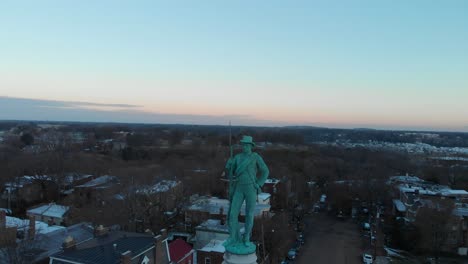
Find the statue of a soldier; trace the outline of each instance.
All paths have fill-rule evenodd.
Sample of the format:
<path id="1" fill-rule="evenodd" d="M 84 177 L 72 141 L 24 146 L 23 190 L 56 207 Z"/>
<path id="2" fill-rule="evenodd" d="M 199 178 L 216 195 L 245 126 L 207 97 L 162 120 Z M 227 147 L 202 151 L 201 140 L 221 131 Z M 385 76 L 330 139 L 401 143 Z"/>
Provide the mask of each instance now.
<path id="1" fill-rule="evenodd" d="M 243 148 L 243 152 L 236 155 L 228 160 L 226 167 L 230 181 L 229 188 L 229 193 L 230 207 L 228 213 L 228 217 L 229 239 L 223 244 L 228 252 L 239 254 L 248 254 L 255 251 L 255 246 L 250 240 L 253 225 L 254 215 L 254 211 L 258 194 L 269 175 L 269 171 L 261 156 L 251 150 L 255 145 L 251 136 L 244 136 L 240 142 Z M 245 200 L 245 234 L 241 237 L 238 218 L 242 206 Z"/>

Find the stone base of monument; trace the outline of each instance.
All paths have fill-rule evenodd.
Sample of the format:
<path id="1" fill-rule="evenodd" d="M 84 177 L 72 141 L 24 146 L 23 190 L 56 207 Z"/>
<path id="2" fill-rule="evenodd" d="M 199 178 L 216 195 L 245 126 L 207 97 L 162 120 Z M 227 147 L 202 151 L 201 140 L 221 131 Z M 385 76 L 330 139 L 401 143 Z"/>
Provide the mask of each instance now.
<path id="1" fill-rule="evenodd" d="M 223 264 L 257 264 L 257 257 L 255 251 L 254 253 L 246 254 L 237 254 L 226 251 L 224 255 L 224 259 Z"/>

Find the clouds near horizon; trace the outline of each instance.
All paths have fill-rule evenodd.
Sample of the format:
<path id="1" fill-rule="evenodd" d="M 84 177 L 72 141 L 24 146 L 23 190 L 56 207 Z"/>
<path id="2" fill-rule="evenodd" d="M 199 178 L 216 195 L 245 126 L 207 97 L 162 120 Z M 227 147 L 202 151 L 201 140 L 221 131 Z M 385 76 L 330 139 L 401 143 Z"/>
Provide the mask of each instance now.
<path id="1" fill-rule="evenodd" d="M 0 95 L 18 99 L 14 104 L 33 111 L 23 111 L 4 99 L 0 107 L 9 111 L 1 114 L 3 118 L 81 120 L 155 122 L 184 122 L 206 124 L 225 124 L 229 116 L 243 124 L 272 125 L 319 125 L 333 127 L 358 127 L 466 131 L 468 108 L 466 101 L 468 97 L 468 2 L 460 0 L 448 1 L 401 0 L 389 1 L 303 1 L 293 2 L 273 0 L 266 2 L 238 1 L 234 2 L 204 1 L 196 3 L 140 0 L 116 2 L 112 0 L 92 1 L 25 0 L 0 2 L 0 66 Z M 30 109 L 18 98 L 32 98 Z M 41 107 L 38 100 L 44 100 Z"/>
<path id="2" fill-rule="evenodd" d="M 253 116 L 245 115 L 212 115 L 178 114 L 150 112 L 146 111 L 137 105 L 119 104 L 103 104 L 91 102 L 64 101 L 20 98 L 0 96 L 0 120 L 23 120 L 46 121 L 64 121 L 87 122 L 106 122 L 129 123 L 174 124 L 218 125 L 226 125 L 230 122 L 234 125 L 257 126 L 277 126 L 304 125 L 337 128 L 364 128 L 410 130 L 433 131 L 453 131 L 468 132 L 468 126 L 451 129 L 438 128 L 421 126 L 392 126 L 367 124 L 349 125 L 341 125 L 326 123 L 310 123 L 300 124 L 258 119 Z"/>

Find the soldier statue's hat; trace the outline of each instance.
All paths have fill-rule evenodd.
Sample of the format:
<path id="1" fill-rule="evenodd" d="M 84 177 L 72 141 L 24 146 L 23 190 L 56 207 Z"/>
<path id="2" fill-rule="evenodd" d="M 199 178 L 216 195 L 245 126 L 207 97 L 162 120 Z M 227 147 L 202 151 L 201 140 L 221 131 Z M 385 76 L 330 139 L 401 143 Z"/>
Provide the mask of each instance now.
<path id="1" fill-rule="evenodd" d="M 242 139 L 241 138 L 240 143 L 245 144 L 252 144 L 250 145 L 255 146 L 255 142 L 254 144 L 253 139 L 251 136 L 246 136 L 244 135 Z"/>

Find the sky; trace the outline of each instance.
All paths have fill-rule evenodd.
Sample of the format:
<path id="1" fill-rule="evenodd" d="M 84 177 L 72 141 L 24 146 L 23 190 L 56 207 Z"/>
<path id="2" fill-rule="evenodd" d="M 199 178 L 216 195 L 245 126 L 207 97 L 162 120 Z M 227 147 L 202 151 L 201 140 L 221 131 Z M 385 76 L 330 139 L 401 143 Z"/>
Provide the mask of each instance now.
<path id="1" fill-rule="evenodd" d="M 69 1 L 6 1 L 0 1 L 0 119 L 133 122 L 154 123 L 223 124 L 271 126 L 302 125 L 353 128 L 407 129 L 457 131 L 468 131 L 468 1 L 409 1 L 405 0 L 385 1 L 274 1 L 99 1 L 91 0 Z"/>

